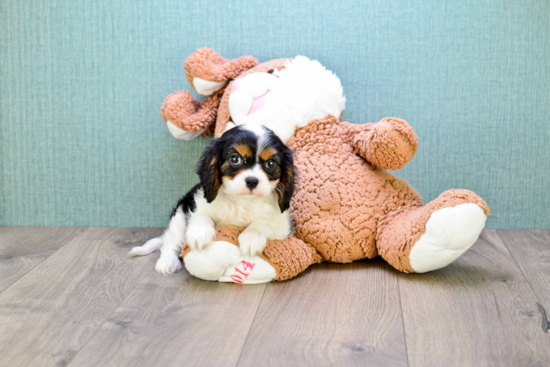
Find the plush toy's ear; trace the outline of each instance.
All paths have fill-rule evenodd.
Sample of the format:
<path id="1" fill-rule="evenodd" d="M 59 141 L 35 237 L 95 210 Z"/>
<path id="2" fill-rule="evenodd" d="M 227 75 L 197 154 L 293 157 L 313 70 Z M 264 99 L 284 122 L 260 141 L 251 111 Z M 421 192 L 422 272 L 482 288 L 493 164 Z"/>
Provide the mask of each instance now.
<path id="1" fill-rule="evenodd" d="M 211 49 L 205 47 L 198 50 L 188 57 L 184 63 L 184 69 L 189 82 L 200 95 L 208 96 L 222 89 L 228 81 L 234 79 L 245 71 L 259 64 L 257 59 L 251 56 L 243 56 L 233 60 L 227 60 Z"/>
<path id="2" fill-rule="evenodd" d="M 278 197 L 278 201 L 281 213 L 289 209 L 291 199 L 293 194 L 294 188 L 294 171 L 292 153 L 291 149 L 286 149 L 284 157 L 282 164 L 283 172 L 282 174 L 276 190 Z"/>
<path id="3" fill-rule="evenodd" d="M 212 144 L 205 149 L 197 165 L 196 173 L 199 175 L 201 184 L 204 190 L 205 198 L 209 204 L 215 199 L 222 184 L 221 172 L 220 170 L 223 147 L 223 142 L 218 139 L 212 142 Z"/>

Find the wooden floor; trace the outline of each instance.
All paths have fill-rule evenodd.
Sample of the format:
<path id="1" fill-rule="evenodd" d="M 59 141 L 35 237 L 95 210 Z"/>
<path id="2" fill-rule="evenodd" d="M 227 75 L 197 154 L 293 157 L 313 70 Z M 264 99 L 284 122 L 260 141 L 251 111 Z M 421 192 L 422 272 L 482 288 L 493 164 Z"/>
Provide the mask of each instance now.
<path id="1" fill-rule="evenodd" d="M 446 269 L 422 275 L 401 274 L 379 259 L 344 265 L 323 264 L 312 267 L 298 278 L 287 282 L 245 286 L 202 281 L 191 276 L 185 271 L 166 277 L 153 272 L 158 253 L 138 259 L 125 256 L 131 248 L 161 233 L 161 229 L 98 228 L 0 227 L 0 366 L 7 366 L 365 366 L 550 366 L 550 231 L 485 231 L 473 248 Z"/>

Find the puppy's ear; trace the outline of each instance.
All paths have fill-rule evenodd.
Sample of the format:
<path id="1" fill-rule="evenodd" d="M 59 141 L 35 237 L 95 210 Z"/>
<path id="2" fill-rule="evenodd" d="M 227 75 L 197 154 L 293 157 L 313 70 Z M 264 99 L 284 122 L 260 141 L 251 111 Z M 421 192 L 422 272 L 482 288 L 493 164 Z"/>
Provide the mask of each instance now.
<path id="1" fill-rule="evenodd" d="M 278 196 L 278 201 L 281 213 L 289 209 L 291 199 L 293 194 L 294 188 L 294 178 L 295 174 L 294 172 L 292 152 L 288 149 L 286 149 L 282 166 L 284 170 L 281 176 L 281 178 L 276 191 Z"/>
<path id="2" fill-rule="evenodd" d="M 215 199 L 222 184 L 220 168 L 221 164 L 221 156 L 223 145 L 219 140 L 214 140 L 214 142 L 204 150 L 200 160 L 197 165 L 196 171 L 200 178 L 200 182 L 204 190 L 205 198 L 209 204 Z"/>

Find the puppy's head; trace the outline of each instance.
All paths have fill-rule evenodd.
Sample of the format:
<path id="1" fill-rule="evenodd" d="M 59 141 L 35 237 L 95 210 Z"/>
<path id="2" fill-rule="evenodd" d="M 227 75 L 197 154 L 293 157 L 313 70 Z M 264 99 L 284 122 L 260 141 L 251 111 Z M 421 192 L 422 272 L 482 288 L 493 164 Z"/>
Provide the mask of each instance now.
<path id="1" fill-rule="evenodd" d="M 278 198 L 279 206 L 282 212 L 289 208 L 294 186 L 294 170 L 291 150 L 270 130 L 258 124 L 246 124 L 234 128 L 228 131 L 206 148 L 198 165 L 197 171 L 204 189 L 207 202 L 213 202 L 220 189 L 233 196 L 265 197 L 275 193 Z"/>

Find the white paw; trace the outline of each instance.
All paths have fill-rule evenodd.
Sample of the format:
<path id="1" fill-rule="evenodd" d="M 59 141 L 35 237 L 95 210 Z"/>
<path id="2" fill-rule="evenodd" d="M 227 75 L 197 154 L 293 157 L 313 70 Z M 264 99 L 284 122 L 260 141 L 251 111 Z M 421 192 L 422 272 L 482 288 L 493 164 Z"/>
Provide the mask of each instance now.
<path id="1" fill-rule="evenodd" d="M 253 257 L 258 254 L 262 253 L 266 245 L 267 240 L 265 236 L 259 232 L 253 231 L 245 230 L 239 235 L 238 239 L 241 253 L 245 257 Z"/>
<path id="2" fill-rule="evenodd" d="M 193 251 L 202 251 L 215 241 L 216 233 L 214 226 L 205 225 L 192 229 L 188 229 L 186 236 L 186 242 L 189 248 Z"/>
<path id="3" fill-rule="evenodd" d="M 161 274 L 165 275 L 169 275 L 179 271 L 183 268 L 179 259 L 180 258 L 174 257 L 161 257 L 157 262 L 155 268 L 156 271 Z"/>
<path id="4" fill-rule="evenodd" d="M 414 245 L 411 250 L 409 257 L 410 265 L 416 272 L 421 273 L 435 270 L 446 266 L 455 260 L 473 245 L 479 236 L 485 224 L 486 218 L 482 208 L 475 204 L 471 203 L 468 203 L 442 209 L 432 213 L 426 225 L 426 231 Z"/>
<path id="5" fill-rule="evenodd" d="M 217 281 L 226 271 L 228 268 L 232 268 L 239 261 L 240 253 L 238 247 L 225 241 L 214 241 L 205 251 L 190 251 L 184 258 L 185 265 L 188 272 L 198 278 L 205 280 Z"/>

